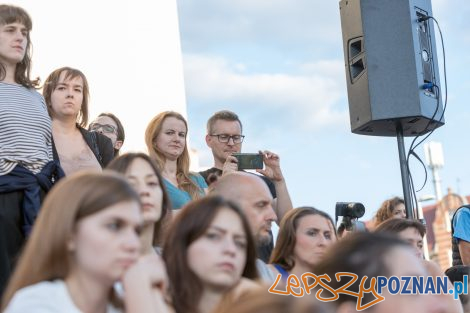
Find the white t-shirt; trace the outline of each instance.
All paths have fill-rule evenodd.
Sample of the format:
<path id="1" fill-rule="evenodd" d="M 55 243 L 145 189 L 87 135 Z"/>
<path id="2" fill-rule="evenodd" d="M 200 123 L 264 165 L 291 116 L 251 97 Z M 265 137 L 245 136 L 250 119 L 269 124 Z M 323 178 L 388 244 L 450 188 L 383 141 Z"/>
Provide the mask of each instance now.
<path id="1" fill-rule="evenodd" d="M 45 281 L 21 289 L 16 292 L 7 307 L 4 313 L 23 313 L 27 312 L 42 313 L 61 313 L 65 312 L 70 313 L 83 313 L 74 304 L 69 294 L 64 281 L 62 280 L 56 280 L 54 281 Z M 111 305 L 108 304 L 107 313 L 119 313 L 122 312 Z"/>
<path id="2" fill-rule="evenodd" d="M 274 283 L 276 279 L 276 275 L 269 267 L 269 266 L 260 259 L 256 259 L 256 265 L 258 272 L 258 273 L 261 278 L 263 282 L 270 285 Z"/>

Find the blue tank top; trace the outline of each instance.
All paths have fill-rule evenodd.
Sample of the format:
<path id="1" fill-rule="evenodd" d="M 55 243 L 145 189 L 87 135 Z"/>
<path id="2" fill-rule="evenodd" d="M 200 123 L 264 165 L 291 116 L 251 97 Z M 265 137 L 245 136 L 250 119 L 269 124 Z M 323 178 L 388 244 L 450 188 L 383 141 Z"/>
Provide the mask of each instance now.
<path id="1" fill-rule="evenodd" d="M 289 275 L 289 273 L 283 268 L 278 264 L 273 264 L 273 265 L 276 269 L 281 275 L 281 277 L 283 282 L 287 282 Z"/>

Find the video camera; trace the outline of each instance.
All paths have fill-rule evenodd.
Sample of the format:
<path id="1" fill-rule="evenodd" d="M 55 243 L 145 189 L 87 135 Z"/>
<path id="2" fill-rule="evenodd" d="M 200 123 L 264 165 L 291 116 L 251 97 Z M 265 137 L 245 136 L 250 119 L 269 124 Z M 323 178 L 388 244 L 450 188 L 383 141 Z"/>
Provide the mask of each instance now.
<path id="1" fill-rule="evenodd" d="M 364 223 L 358 221 L 359 218 L 363 216 L 365 212 L 365 208 L 363 204 L 358 202 L 337 202 L 335 208 L 335 223 L 338 224 L 338 217 L 342 215 L 342 221 L 338 228 L 342 228 L 348 231 L 366 231 Z"/>

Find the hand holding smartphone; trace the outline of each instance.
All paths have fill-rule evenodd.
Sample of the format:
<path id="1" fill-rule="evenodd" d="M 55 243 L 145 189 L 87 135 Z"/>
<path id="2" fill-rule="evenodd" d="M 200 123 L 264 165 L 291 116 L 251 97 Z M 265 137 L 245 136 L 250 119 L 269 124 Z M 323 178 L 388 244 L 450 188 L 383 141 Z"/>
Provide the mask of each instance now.
<path id="1" fill-rule="evenodd" d="M 263 169 L 263 155 L 259 153 L 235 153 L 231 154 L 236 158 L 237 158 L 238 170 L 251 169 Z"/>

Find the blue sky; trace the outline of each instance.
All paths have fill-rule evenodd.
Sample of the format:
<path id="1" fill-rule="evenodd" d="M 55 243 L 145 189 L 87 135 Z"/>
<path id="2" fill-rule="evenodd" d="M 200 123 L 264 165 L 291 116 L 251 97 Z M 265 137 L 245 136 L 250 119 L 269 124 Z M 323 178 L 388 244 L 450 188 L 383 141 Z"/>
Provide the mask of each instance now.
<path id="1" fill-rule="evenodd" d="M 211 166 L 212 157 L 204 141 L 206 119 L 214 112 L 223 109 L 233 110 L 241 117 L 246 137 L 242 151 L 251 153 L 264 148 L 279 153 L 294 206 L 311 205 L 333 214 L 336 201 L 359 201 L 366 206 L 366 218 L 371 217 L 383 200 L 396 195 L 402 196 L 402 190 L 396 138 L 360 136 L 350 132 L 338 1 L 302 0 L 259 0 L 255 1 L 197 0 L 177 0 L 191 145 L 198 150 L 201 166 Z M 438 20 L 443 32 L 446 50 L 449 101 L 444 126 L 435 131 L 429 140 L 442 142 L 446 166 L 440 171 L 444 195 L 448 187 L 463 194 L 470 194 L 470 172 L 466 155 L 470 154 L 466 124 L 470 117 L 468 102 L 470 59 L 470 2 L 463 0 L 434 0 L 433 5 L 434 17 Z M 418 162 L 412 162 L 411 169 L 417 187 L 423 183 L 425 173 Z M 435 192 L 429 178 L 426 186 L 418 196 Z M 424 158 L 423 147 L 418 147 L 417 153 Z M 443 83 L 443 70 L 441 66 L 440 75 Z M 405 139 L 407 148 L 412 140 Z"/>
<path id="2" fill-rule="evenodd" d="M 149 120 L 160 111 L 170 109 L 185 112 L 185 102 L 189 121 L 191 146 L 198 149 L 201 166 L 211 166 L 212 157 L 204 141 L 206 119 L 214 112 L 221 109 L 229 109 L 238 113 L 244 124 L 245 140 L 242 151 L 251 152 L 266 149 L 279 153 L 284 173 L 295 206 L 311 205 L 332 214 L 336 201 L 360 201 L 366 205 L 366 218 L 372 215 L 384 199 L 402 194 L 396 139 L 355 135 L 350 132 L 338 1 L 334 0 L 231 0 L 188 0 L 156 1 L 140 0 L 116 2 L 111 15 L 108 3 L 84 0 L 74 8 L 74 14 L 68 14 L 69 5 L 59 0 L 14 0 L 15 4 L 23 6 L 33 17 L 33 75 L 44 79 L 54 69 L 65 65 L 79 68 L 87 75 L 91 89 L 91 117 L 106 110 L 116 113 L 126 126 L 125 150 L 144 150 L 142 133 Z M 449 187 L 463 194 L 470 194 L 470 168 L 466 165 L 470 149 L 467 140 L 467 123 L 470 119 L 467 93 L 470 89 L 470 19 L 470 2 L 466 0 L 433 0 L 433 11 L 442 28 L 446 47 L 449 100 L 446 116 L 446 125 L 438 129 L 430 139 L 443 143 L 445 165 L 441 172 L 443 192 Z M 417 162 L 412 162 L 412 170 L 417 186 L 424 182 L 423 170 Z M 433 193 L 433 184 L 429 181 L 420 195 Z M 182 64 L 177 28 L 178 20 L 183 58 Z M 47 8 L 53 8 L 56 14 L 51 15 Z M 418 153 L 423 157 L 423 148 L 417 148 Z M 178 18 L 175 13 L 175 1 L 178 8 Z"/>

